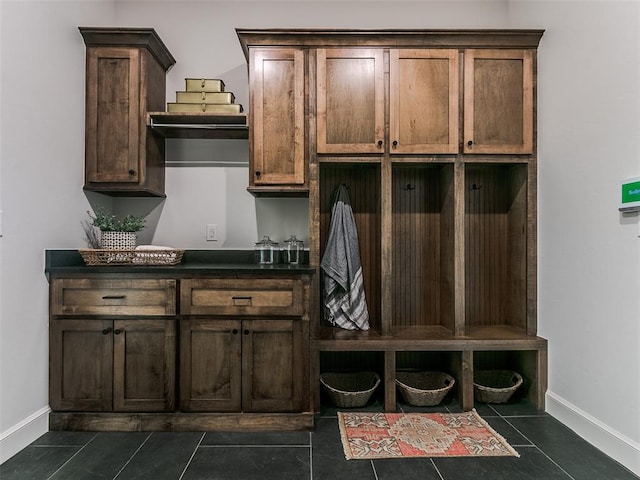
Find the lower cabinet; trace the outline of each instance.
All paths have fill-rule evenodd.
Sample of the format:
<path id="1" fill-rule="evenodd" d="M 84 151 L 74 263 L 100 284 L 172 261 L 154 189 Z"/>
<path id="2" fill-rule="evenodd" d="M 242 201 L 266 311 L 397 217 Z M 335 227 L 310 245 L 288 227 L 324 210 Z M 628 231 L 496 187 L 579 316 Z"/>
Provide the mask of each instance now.
<path id="1" fill-rule="evenodd" d="M 309 274 L 284 272 L 267 275 L 261 272 L 238 273 L 234 272 L 200 278 L 144 278 L 128 272 L 52 278 L 50 285 L 50 407 L 49 425 L 51 430 L 127 431 L 194 431 L 299 430 L 313 427 L 313 407 L 309 384 Z"/>
<path id="2" fill-rule="evenodd" d="M 131 319 L 109 320 L 85 319 L 56 319 L 50 322 L 50 402 L 52 410 L 66 411 L 123 412 L 156 412 L 173 410 L 175 405 L 176 326 L 174 319 Z"/>
<path id="3" fill-rule="evenodd" d="M 182 318 L 180 330 L 180 406 L 182 411 L 199 412 L 291 412 L 301 411 L 303 406 L 302 370 L 302 324 L 299 320 L 281 319 L 236 319 Z"/>

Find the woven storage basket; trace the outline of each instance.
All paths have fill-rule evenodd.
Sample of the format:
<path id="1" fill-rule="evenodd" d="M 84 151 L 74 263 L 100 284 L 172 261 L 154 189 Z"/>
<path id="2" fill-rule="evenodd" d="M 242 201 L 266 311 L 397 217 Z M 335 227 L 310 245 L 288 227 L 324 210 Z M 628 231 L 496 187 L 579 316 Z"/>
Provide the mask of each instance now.
<path id="1" fill-rule="evenodd" d="M 415 406 L 433 406 L 439 404 L 453 387 L 455 383 L 454 377 L 442 372 L 422 371 L 424 372 L 396 372 L 396 383 L 403 399 L 409 404 Z"/>
<path id="2" fill-rule="evenodd" d="M 107 249 L 82 249 L 78 250 L 86 265 L 93 266 L 99 266 L 136 265 L 163 266 L 176 265 L 181 262 L 184 250 L 168 249 L 155 249 L 151 250 L 137 249 L 125 249 L 121 250 Z"/>
<path id="3" fill-rule="evenodd" d="M 334 373 L 323 373 L 320 377 L 320 381 L 322 385 L 335 405 L 342 408 L 362 407 L 368 402 L 371 396 L 380 383 L 380 379 L 379 375 L 373 372 L 361 372 L 341 373 L 338 372 Z"/>
<path id="4" fill-rule="evenodd" d="M 475 399 L 481 402 L 490 403 L 506 403 L 520 386 L 523 384 L 523 378 L 519 373 L 509 370 L 487 370 L 485 371 L 478 371 L 474 373 L 474 387 Z"/>

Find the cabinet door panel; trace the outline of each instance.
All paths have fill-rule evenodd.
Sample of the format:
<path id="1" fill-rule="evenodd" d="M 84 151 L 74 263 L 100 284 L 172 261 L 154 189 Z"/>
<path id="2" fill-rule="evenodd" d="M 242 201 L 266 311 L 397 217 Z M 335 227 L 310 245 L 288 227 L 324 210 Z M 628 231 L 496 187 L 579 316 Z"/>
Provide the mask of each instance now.
<path id="1" fill-rule="evenodd" d="M 86 146 L 87 182 L 138 182 L 138 154 L 140 94 L 140 53 L 138 49 L 116 48 L 87 48 Z"/>
<path id="2" fill-rule="evenodd" d="M 252 50 L 250 54 L 251 76 L 251 114 L 252 157 L 253 165 L 251 182 L 255 185 L 294 184 L 304 184 L 304 56 L 303 50 L 292 49 Z"/>
<path id="3" fill-rule="evenodd" d="M 532 153 L 533 145 L 533 52 L 525 50 L 466 50 L 465 55 L 465 64 L 464 85 L 465 91 L 464 134 L 464 153 L 500 153 L 525 154 Z"/>
<path id="4" fill-rule="evenodd" d="M 299 411 L 301 407 L 302 380 L 301 375 L 301 322 L 290 320 L 247 320 L 243 322 L 242 370 L 243 392 L 243 412 L 272 412 Z"/>
<path id="5" fill-rule="evenodd" d="M 457 50 L 409 49 L 391 49 L 390 54 L 390 153 L 458 153 L 458 107 L 459 63 Z"/>
<path id="6" fill-rule="evenodd" d="M 175 322 L 171 320 L 115 320 L 114 325 L 114 411 L 172 411 L 175 401 Z"/>
<path id="7" fill-rule="evenodd" d="M 317 153 L 384 153 L 384 71 L 382 49 L 318 49 L 317 55 Z"/>
<path id="8" fill-rule="evenodd" d="M 237 320 L 190 319 L 181 321 L 181 409 L 185 411 L 236 412 L 241 411 L 241 333 L 241 322 Z"/>
<path id="9" fill-rule="evenodd" d="M 104 321 L 73 319 L 75 320 L 55 320 L 50 323 L 50 402 L 52 410 L 105 411 L 109 411 L 112 407 L 112 351 L 113 347 L 111 321 Z"/>

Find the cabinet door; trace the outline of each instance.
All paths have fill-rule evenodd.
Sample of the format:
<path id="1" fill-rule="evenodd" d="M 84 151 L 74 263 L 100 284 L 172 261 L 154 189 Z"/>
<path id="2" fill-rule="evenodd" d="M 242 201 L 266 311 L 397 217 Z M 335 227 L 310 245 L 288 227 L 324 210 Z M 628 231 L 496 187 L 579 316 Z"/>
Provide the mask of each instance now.
<path id="1" fill-rule="evenodd" d="M 243 412 L 283 412 L 300 411 L 302 407 L 302 343 L 301 322 L 293 320 L 244 320 L 242 326 L 242 382 Z"/>
<path id="2" fill-rule="evenodd" d="M 533 52 L 528 50 L 472 50 L 465 50 L 464 93 L 464 129 L 463 152 L 467 154 L 528 154 L 533 152 Z"/>
<path id="3" fill-rule="evenodd" d="M 382 49 L 317 49 L 317 153 L 384 153 L 384 73 Z"/>
<path id="4" fill-rule="evenodd" d="M 174 320 L 115 320 L 113 329 L 114 347 L 114 411 L 173 411 L 175 400 L 175 354 L 176 329 Z"/>
<path id="5" fill-rule="evenodd" d="M 200 412 L 241 412 L 241 320 L 193 319 L 181 319 L 180 344 L 180 408 L 185 411 Z"/>
<path id="6" fill-rule="evenodd" d="M 305 183 L 304 128 L 304 52 L 298 49 L 251 49 L 250 54 L 250 115 L 251 155 L 252 163 L 250 185 L 300 185 Z"/>
<path id="7" fill-rule="evenodd" d="M 139 183 L 139 153 L 138 148 L 140 124 L 140 50 L 131 48 L 87 48 L 86 106 L 86 136 L 85 143 L 86 183 Z"/>
<path id="8" fill-rule="evenodd" d="M 112 355 L 113 349 L 112 320 L 63 319 L 50 321 L 50 404 L 53 411 L 108 411 L 112 409 L 112 378 L 113 368 Z"/>
<path id="9" fill-rule="evenodd" d="M 419 153 L 458 153 L 458 131 L 459 63 L 457 50 L 448 49 L 391 49 L 390 54 L 390 154 Z"/>

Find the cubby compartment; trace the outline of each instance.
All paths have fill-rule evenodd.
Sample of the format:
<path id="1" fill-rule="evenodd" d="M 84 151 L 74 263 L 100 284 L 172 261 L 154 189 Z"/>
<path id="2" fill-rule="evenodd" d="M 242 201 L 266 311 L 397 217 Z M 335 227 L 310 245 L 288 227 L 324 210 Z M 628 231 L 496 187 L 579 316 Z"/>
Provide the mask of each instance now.
<path id="1" fill-rule="evenodd" d="M 461 352 L 420 351 L 400 351 L 395 353 L 396 357 L 396 375 L 400 372 L 442 372 L 452 376 L 455 382 L 453 387 L 442 400 L 441 404 L 460 403 L 459 392 L 461 391 L 463 382 L 462 363 L 462 356 Z M 398 390 L 397 402 L 403 402 L 402 396 Z"/>
<path id="2" fill-rule="evenodd" d="M 527 314 L 528 294 L 527 290 L 528 256 L 527 241 L 535 225 L 529 223 L 527 203 L 528 193 L 527 164 L 465 164 L 465 216 L 464 223 L 465 267 L 465 333 L 473 335 L 482 329 L 496 330 L 513 330 L 527 333 Z"/>
<path id="3" fill-rule="evenodd" d="M 413 336 L 427 338 L 440 334 L 451 334 L 455 331 L 454 260 L 454 205 L 453 164 L 413 164 L 407 165 L 395 164 L 392 169 L 392 240 L 392 331 L 398 335 L 409 330 Z"/>
<path id="4" fill-rule="evenodd" d="M 509 370 L 519 373 L 523 379 L 523 383 L 512 395 L 507 403 L 528 403 L 539 409 L 544 405 L 543 395 L 546 388 L 546 350 L 506 350 L 502 351 L 473 351 L 473 372 L 489 370 Z"/>
<path id="5" fill-rule="evenodd" d="M 336 189 L 342 184 L 347 187 L 358 232 L 359 248 L 360 256 L 363 272 L 363 280 L 369 315 L 370 328 L 379 332 L 381 328 L 381 236 L 380 189 L 380 164 L 333 164 L 321 163 L 320 168 L 320 194 L 319 198 L 320 236 L 320 258 L 324 255 L 330 224 Z M 328 324 L 323 321 L 323 326 Z"/>
<path id="6" fill-rule="evenodd" d="M 322 351 L 320 354 L 320 374 L 327 372 L 373 372 L 380 376 L 380 383 L 367 402 L 366 406 L 378 405 L 382 406 L 385 398 L 384 358 L 385 352 L 381 351 Z M 320 389 L 320 402 L 323 407 L 335 408 L 335 404 L 329 397 L 324 389 Z"/>

